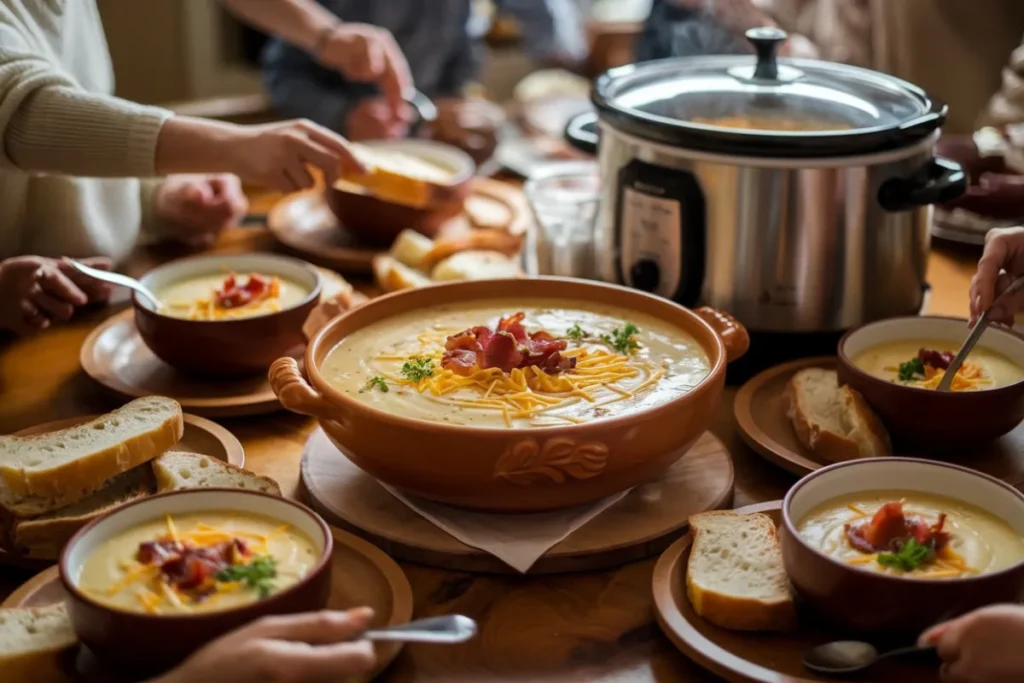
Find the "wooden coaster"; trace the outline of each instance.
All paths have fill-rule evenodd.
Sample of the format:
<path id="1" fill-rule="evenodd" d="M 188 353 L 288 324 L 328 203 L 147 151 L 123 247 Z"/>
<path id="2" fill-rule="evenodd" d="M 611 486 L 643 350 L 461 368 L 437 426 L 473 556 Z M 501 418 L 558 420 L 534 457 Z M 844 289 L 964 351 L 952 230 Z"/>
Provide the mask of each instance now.
<path id="1" fill-rule="evenodd" d="M 553 547 L 532 566 L 529 575 L 598 570 L 648 558 L 662 551 L 676 538 L 691 514 L 722 507 L 731 502 L 734 481 L 733 462 L 724 444 L 709 432 L 654 485 L 637 487 L 623 499 Z M 362 535 L 398 559 L 460 571 L 491 573 L 518 573 L 492 555 L 464 544 L 419 515 L 358 468 L 317 429 L 307 443 L 301 466 L 301 481 L 310 503 L 328 522 Z"/>
<path id="2" fill-rule="evenodd" d="M 373 257 L 383 251 L 378 247 L 363 245 L 339 223 L 324 199 L 323 190 L 318 188 L 288 195 L 276 204 L 268 216 L 267 226 L 278 241 L 305 259 L 324 266 L 348 272 L 372 272 Z M 454 218 L 440 228 L 438 238 L 456 237 L 474 228 L 505 230 L 514 235 L 524 235 L 531 222 L 529 207 L 521 190 L 514 186 L 495 180 L 477 177 L 472 180 L 471 195 L 467 198 L 465 214 Z"/>
<path id="3" fill-rule="evenodd" d="M 108 319 L 94 329 L 83 343 L 80 354 L 80 362 L 85 372 L 100 384 L 121 395 L 133 398 L 154 395 L 163 395 L 177 400 L 187 412 L 210 417 L 221 417 L 263 414 L 282 410 L 265 374 L 245 378 L 207 379 L 188 376 L 178 372 L 158 359 L 144 343 L 134 324 L 134 311 L 129 309 Z"/>
<path id="4" fill-rule="evenodd" d="M 656 564 L 652 579 L 652 590 L 657 621 L 668 638 L 690 659 L 731 683 L 823 683 L 838 679 L 814 674 L 802 665 L 803 654 L 807 649 L 831 641 L 844 639 L 842 634 L 821 623 L 803 618 L 794 634 L 777 634 L 728 631 L 704 621 L 693 609 L 686 594 L 686 569 L 693 538 L 688 532 L 664 552 Z M 889 681 L 903 683 L 938 683 L 939 671 L 934 659 L 922 658 L 895 658 L 861 673 L 843 677 L 843 680 L 860 683 Z M 781 500 L 740 508 L 736 512 L 743 514 L 759 512 L 770 515 L 778 525 L 781 515 Z"/>
<path id="5" fill-rule="evenodd" d="M 360 606 L 370 606 L 375 610 L 374 627 L 394 626 L 411 620 L 413 612 L 413 599 L 411 587 L 403 571 L 392 559 L 364 540 L 337 529 L 333 529 L 334 547 L 332 570 L 332 588 L 328 608 L 342 610 Z M 31 579 L 20 587 L 1 604 L 0 608 L 37 607 L 64 601 L 67 596 L 60 581 L 58 567 L 51 567 Z M 87 653 L 81 653 L 72 680 L 105 682 L 105 677 L 97 672 L 95 663 Z M 398 643 L 380 643 L 376 645 L 378 661 L 376 671 L 364 680 L 369 680 L 385 668 L 400 652 L 402 645 Z"/>
<path id="6" fill-rule="evenodd" d="M 811 367 L 834 369 L 837 363 L 836 357 L 820 357 L 797 360 L 770 368 L 750 379 L 737 393 L 734 405 L 734 413 L 741 436 L 754 451 L 774 464 L 800 477 L 831 463 L 819 460 L 799 442 L 788 417 L 784 392 L 789 381 L 796 372 Z M 998 478 L 1018 488 L 1024 485 L 1024 422 L 1013 431 L 997 440 L 980 443 L 969 452 L 936 457 L 929 453 L 897 453 L 897 455 L 945 460 L 969 467 Z"/>

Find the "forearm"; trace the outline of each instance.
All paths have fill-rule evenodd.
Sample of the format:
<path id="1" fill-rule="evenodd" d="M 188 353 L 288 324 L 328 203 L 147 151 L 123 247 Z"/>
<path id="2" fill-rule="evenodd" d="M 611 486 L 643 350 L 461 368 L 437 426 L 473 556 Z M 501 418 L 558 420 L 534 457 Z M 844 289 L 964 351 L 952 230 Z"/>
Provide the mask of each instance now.
<path id="1" fill-rule="evenodd" d="M 156 175 L 167 175 L 178 173 L 238 173 L 239 169 L 235 168 L 233 151 L 251 135 L 253 129 L 234 124 L 183 116 L 172 116 L 163 126 L 156 146 L 155 163 Z"/>
<path id="2" fill-rule="evenodd" d="M 307 51 L 314 50 L 322 35 L 338 24 L 339 19 L 331 12 L 313 0 L 221 0 L 225 7 L 237 16 L 255 27 L 276 36 L 300 49 Z"/>

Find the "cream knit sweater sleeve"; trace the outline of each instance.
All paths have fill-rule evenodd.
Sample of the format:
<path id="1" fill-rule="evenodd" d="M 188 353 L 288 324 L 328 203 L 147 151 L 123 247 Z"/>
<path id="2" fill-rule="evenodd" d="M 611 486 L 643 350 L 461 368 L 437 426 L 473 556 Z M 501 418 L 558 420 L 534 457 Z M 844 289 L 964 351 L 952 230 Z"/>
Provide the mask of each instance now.
<path id="1" fill-rule="evenodd" d="M 165 109 L 137 104 L 108 95 L 89 92 L 64 71 L 46 52 L 46 27 L 34 22 L 22 3 L 5 0 L 0 7 L 0 163 L 25 171 L 92 177 L 145 177 L 155 175 L 154 162 L 158 136 L 163 123 L 173 114 Z M 107 50 L 100 31 L 95 49 Z"/>

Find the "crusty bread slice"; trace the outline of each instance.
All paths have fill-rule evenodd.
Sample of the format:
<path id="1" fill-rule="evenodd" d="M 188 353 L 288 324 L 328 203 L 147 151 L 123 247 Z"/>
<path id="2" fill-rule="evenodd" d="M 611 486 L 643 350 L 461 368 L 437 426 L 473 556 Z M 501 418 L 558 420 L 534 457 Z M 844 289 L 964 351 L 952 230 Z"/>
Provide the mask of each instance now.
<path id="1" fill-rule="evenodd" d="M 517 262 L 501 253 L 490 251 L 464 251 L 452 255 L 442 261 L 435 266 L 431 274 L 432 279 L 438 282 L 449 281 L 512 278 L 523 276 L 521 268 Z"/>
<path id="2" fill-rule="evenodd" d="M 280 496 L 281 490 L 277 482 L 270 478 L 257 475 L 209 456 L 183 452 L 172 451 L 164 454 L 153 461 L 152 465 L 156 478 L 158 492 L 197 488 L 213 488 L 217 487 L 230 488 L 249 489 Z"/>
<path id="3" fill-rule="evenodd" d="M 404 289 L 428 286 L 434 283 L 426 275 L 399 262 L 390 256 L 378 255 L 373 258 L 373 267 L 377 283 L 387 292 L 392 292 Z"/>
<path id="4" fill-rule="evenodd" d="M 690 516 L 689 521 L 693 541 L 686 573 L 686 591 L 693 608 L 702 618 L 723 628 L 747 631 L 782 631 L 791 629 L 795 624 L 795 609 L 790 585 L 784 568 L 775 525 L 770 517 L 759 513 L 744 515 L 729 511 L 713 511 Z"/>
<path id="5" fill-rule="evenodd" d="M 795 373 L 786 389 L 787 412 L 801 443 L 811 451 L 825 460 L 836 462 L 859 458 L 891 456 L 891 442 L 886 429 L 858 392 L 846 386 L 839 387 L 835 370 L 808 368 Z"/>
<path id="6" fill-rule="evenodd" d="M 429 253 L 434 246 L 434 242 L 429 237 L 407 228 L 398 234 L 389 251 L 390 256 L 404 265 L 417 269 L 421 267 L 424 261 L 424 257 Z"/>
<path id="7" fill-rule="evenodd" d="M 341 180 L 357 184 L 379 199 L 396 204 L 418 208 L 424 208 L 430 205 L 433 194 L 433 186 L 451 185 L 452 172 L 420 157 L 397 150 L 354 144 L 350 148 L 366 168 L 366 172 L 344 169 Z"/>
<path id="8" fill-rule="evenodd" d="M 31 519 L 16 519 L 8 536 L 10 540 L 9 549 L 18 555 L 43 560 L 57 560 L 64 546 L 77 531 L 91 521 L 113 510 L 123 504 L 151 494 L 155 491 L 155 480 L 152 467 L 148 463 L 139 466 L 110 480 L 106 487 L 74 504 Z"/>
<path id="9" fill-rule="evenodd" d="M 5 683 L 61 683 L 70 680 L 72 651 L 78 644 L 64 602 L 43 607 L 0 610 L 0 679 Z"/>
<path id="10" fill-rule="evenodd" d="M 27 436 L 0 436 L 0 476 L 15 495 L 56 497 L 71 494 L 74 502 L 102 488 L 109 479 L 147 462 L 172 447 L 182 438 L 184 425 L 180 404 L 170 398 L 154 396 L 135 400 L 110 413 L 83 424 L 49 433 Z"/>

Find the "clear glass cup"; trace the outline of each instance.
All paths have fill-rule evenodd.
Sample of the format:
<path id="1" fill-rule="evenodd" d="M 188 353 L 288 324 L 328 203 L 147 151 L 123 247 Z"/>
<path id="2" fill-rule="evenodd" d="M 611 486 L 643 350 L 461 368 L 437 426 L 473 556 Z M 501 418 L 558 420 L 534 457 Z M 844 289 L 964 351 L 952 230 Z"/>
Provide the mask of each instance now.
<path id="1" fill-rule="evenodd" d="M 536 220 L 536 229 L 528 242 L 524 257 L 526 271 L 533 275 L 550 275 L 599 280 L 596 260 L 595 225 L 600 203 L 600 185 L 597 162 L 588 161 L 574 162 L 557 162 L 540 168 L 526 184 L 524 190 Z"/>

